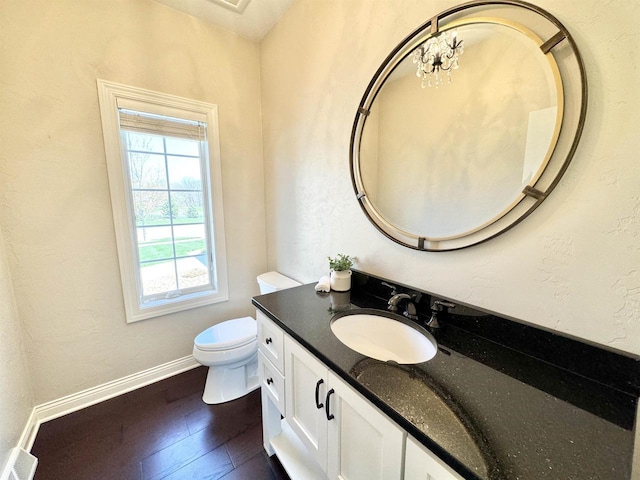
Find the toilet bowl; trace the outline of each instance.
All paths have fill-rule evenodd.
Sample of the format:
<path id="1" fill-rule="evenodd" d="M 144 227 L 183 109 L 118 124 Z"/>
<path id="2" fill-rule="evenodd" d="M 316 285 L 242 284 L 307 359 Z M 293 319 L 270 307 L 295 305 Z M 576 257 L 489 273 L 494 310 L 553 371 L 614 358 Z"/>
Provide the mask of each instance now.
<path id="1" fill-rule="evenodd" d="M 193 354 L 194 359 L 203 365 L 209 367 L 203 395 L 203 401 L 208 404 L 218 404 L 233 400 L 243 396 L 259 387 L 258 366 L 257 323 L 252 317 L 243 317 L 224 321 L 205 330 L 196 336 L 194 341 Z M 257 278 L 261 294 L 270 293 L 275 291 L 300 285 L 301 284 L 277 272 L 269 272 L 261 275 Z"/>
<path id="2" fill-rule="evenodd" d="M 257 328 L 255 320 L 249 316 L 225 321 L 209 328 L 197 335 L 194 341 L 193 356 L 201 364 L 209 367 L 203 395 L 203 402 L 210 404 L 218 404 L 238 398 L 257 388 L 259 384 L 257 369 Z"/>

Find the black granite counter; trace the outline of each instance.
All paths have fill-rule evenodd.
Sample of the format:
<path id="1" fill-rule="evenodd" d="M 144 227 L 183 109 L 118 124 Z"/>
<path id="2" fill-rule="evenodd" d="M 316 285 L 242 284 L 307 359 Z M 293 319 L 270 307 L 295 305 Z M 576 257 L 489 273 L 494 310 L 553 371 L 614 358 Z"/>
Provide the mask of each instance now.
<path id="1" fill-rule="evenodd" d="M 390 289 L 380 283 L 384 280 L 355 270 L 352 292 L 317 294 L 312 284 L 255 297 L 253 303 L 307 349 L 465 478 L 486 480 L 501 479 L 589 479 L 626 480 L 630 478 L 635 433 L 634 424 L 640 389 L 640 359 L 604 349 L 511 320 L 457 302 L 451 314 L 441 317 L 442 328 L 429 330 L 438 342 L 438 352 L 432 360 L 416 365 L 402 365 L 370 359 L 346 347 L 331 333 L 330 322 L 336 313 L 361 309 L 386 309 Z M 423 295 L 418 306 L 421 324 L 428 318 L 434 297 L 427 292 L 419 292 Z M 398 292 L 418 292 L 411 287 L 396 284 Z"/>

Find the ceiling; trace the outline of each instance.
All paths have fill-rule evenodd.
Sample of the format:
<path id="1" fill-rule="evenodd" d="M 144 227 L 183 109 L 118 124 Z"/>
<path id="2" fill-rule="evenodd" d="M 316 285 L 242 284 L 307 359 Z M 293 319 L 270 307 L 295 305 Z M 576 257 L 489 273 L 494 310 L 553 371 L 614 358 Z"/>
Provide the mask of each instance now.
<path id="1" fill-rule="evenodd" d="M 260 41 L 277 22 L 294 0 L 154 0 L 157 2 L 206 21 L 217 26 L 230 30 L 255 41 Z"/>

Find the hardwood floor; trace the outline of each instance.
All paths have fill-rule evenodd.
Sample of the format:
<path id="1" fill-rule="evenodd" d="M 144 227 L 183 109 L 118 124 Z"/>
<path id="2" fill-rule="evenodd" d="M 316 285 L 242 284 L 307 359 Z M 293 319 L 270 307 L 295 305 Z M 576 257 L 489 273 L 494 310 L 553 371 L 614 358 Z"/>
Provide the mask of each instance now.
<path id="1" fill-rule="evenodd" d="M 212 480 L 216 479 L 289 480 L 276 458 L 269 458 L 264 451 L 262 444 L 260 391 L 255 391 L 240 399 L 220 405 L 206 405 L 201 398 L 207 371 L 206 366 L 195 369 L 54 420 L 42 424 L 31 452 L 39 459 L 35 480 Z"/>

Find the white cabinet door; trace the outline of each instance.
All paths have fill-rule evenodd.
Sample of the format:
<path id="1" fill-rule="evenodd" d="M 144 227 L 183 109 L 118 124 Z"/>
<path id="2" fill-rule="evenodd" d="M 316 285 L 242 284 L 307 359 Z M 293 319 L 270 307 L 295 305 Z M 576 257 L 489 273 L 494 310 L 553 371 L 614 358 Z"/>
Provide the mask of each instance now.
<path id="1" fill-rule="evenodd" d="M 403 448 L 405 432 L 337 376 L 328 370 L 326 366 L 297 343 L 285 335 L 284 343 L 286 380 L 285 385 L 285 418 L 287 422 L 331 480 L 402 480 Z"/>
<path id="2" fill-rule="evenodd" d="M 413 437 L 408 436 L 406 444 L 405 465 L 405 473 L 404 480 L 461 480 L 463 478 L 446 465 L 425 447 L 417 442 Z"/>
<path id="3" fill-rule="evenodd" d="M 327 467 L 327 419 L 325 415 L 324 405 L 327 388 L 327 367 L 285 334 L 284 344 L 286 381 L 285 386 L 285 418 L 287 422 L 324 471 Z"/>
<path id="4" fill-rule="evenodd" d="M 327 404 L 328 410 L 333 417 L 328 423 L 328 479 L 353 480 L 400 480 L 402 475 L 404 431 L 337 376 L 329 371 L 329 392 L 333 391 Z"/>

